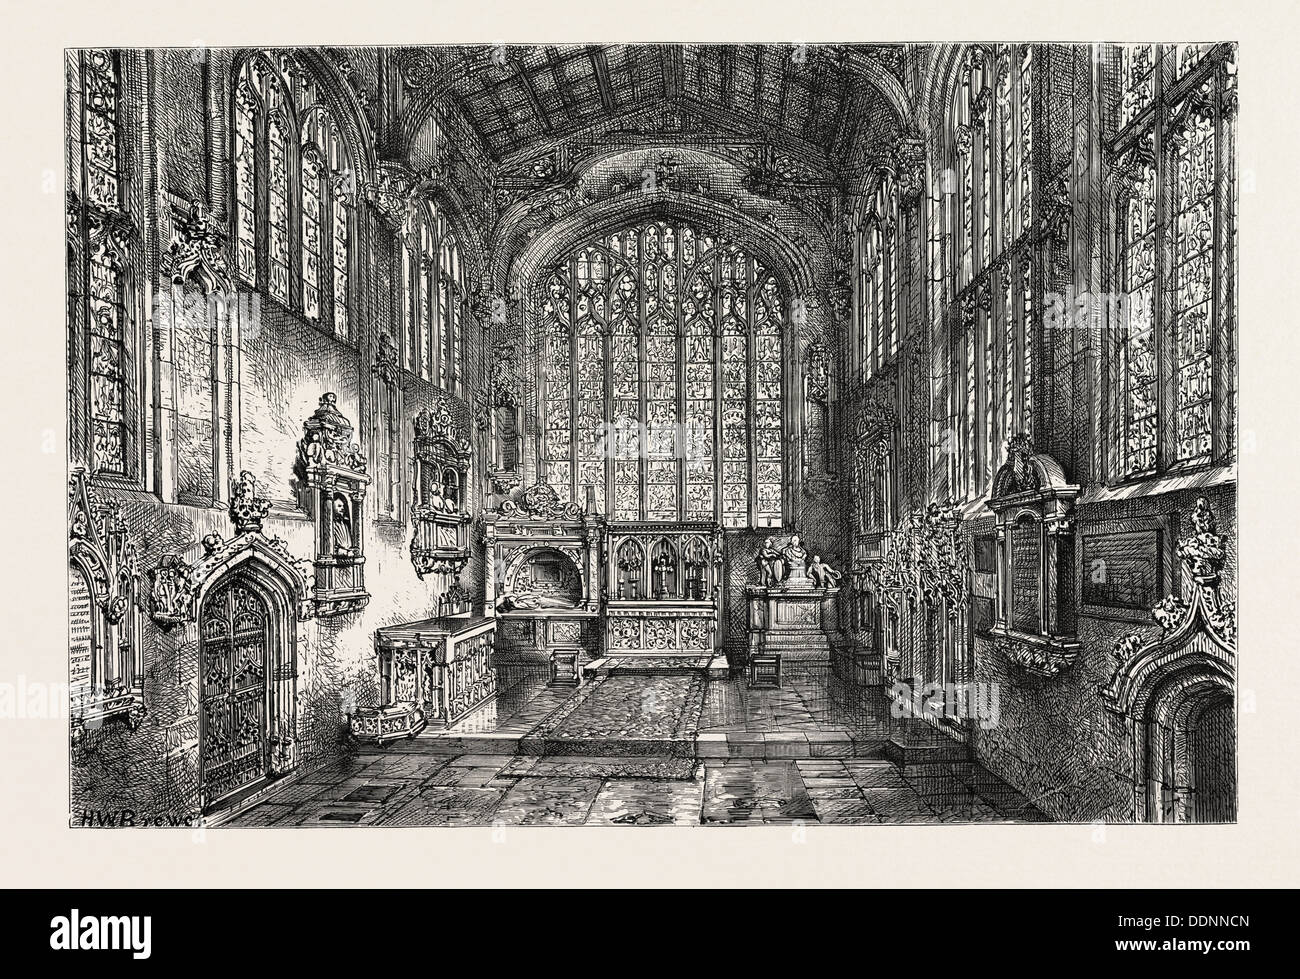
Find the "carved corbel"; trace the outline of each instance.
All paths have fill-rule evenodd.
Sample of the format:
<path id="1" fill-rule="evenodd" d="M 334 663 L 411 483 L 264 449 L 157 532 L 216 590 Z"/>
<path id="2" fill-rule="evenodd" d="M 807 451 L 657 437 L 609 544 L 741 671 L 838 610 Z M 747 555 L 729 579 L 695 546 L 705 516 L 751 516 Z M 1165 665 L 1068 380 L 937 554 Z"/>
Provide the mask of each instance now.
<path id="1" fill-rule="evenodd" d="M 925 140 L 920 134 L 908 133 L 897 136 L 893 148 L 893 166 L 896 184 L 902 203 L 912 204 L 921 197 L 925 188 Z"/>
<path id="2" fill-rule="evenodd" d="M 169 249 L 172 283 L 183 285 L 193 279 L 206 296 L 216 292 L 230 292 L 232 287 L 224 252 L 226 229 L 208 211 L 202 202 L 195 200 L 190 206 L 190 215 L 180 221 Z"/>
<path id="3" fill-rule="evenodd" d="M 412 206 L 418 181 L 416 175 L 403 164 L 395 162 L 384 162 L 378 166 L 374 180 L 363 187 L 363 195 L 377 210 L 387 225 L 395 232 L 401 232 L 405 225 Z"/>

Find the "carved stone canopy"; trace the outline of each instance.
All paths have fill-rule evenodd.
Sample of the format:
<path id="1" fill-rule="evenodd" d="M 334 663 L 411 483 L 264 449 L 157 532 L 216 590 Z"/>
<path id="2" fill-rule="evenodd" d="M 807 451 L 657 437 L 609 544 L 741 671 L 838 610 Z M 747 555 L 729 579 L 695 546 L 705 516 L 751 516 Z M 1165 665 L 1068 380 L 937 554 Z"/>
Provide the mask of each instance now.
<path id="1" fill-rule="evenodd" d="M 448 399 L 444 396 L 438 400 L 432 409 L 422 409 L 413 420 L 415 435 L 415 446 L 417 455 L 437 445 L 450 448 L 453 454 L 459 458 L 468 459 L 472 450 L 470 442 L 462 433 L 460 428 L 456 423 Z"/>
<path id="2" fill-rule="evenodd" d="M 317 409 L 304 423 L 304 435 L 299 444 L 299 451 L 306 468 L 337 468 L 356 473 L 365 473 L 367 461 L 359 445 L 351 439 L 354 433 L 353 425 L 337 408 L 337 396 L 330 391 L 321 396 Z"/>
<path id="3" fill-rule="evenodd" d="M 203 553 L 197 560 L 187 561 L 177 552 L 165 553 L 150 575 L 152 587 L 151 617 L 162 626 L 195 621 L 205 583 L 234 565 L 250 559 L 256 560 L 283 583 L 300 619 L 309 618 L 315 613 L 311 591 L 313 576 L 308 562 L 295 557 L 283 539 L 265 537 L 261 529 L 271 507 L 270 501 L 258 495 L 256 478 L 244 470 L 232 484 L 229 514 L 235 527 L 235 537 L 227 539 L 216 533 L 207 534 L 201 541 Z"/>
<path id="4" fill-rule="evenodd" d="M 217 534 L 209 534 L 202 539 L 203 555 L 191 563 L 175 552 L 164 555 L 159 565 L 152 573 L 152 602 L 151 615 L 155 622 L 165 627 L 197 621 L 200 603 L 207 584 L 234 567 L 249 561 L 255 562 L 280 583 L 299 621 L 311 618 L 315 611 L 311 587 L 312 575 L 306 562 L 294 557 L 283 539 L 266 537 L 259 531 L 246 531 L 228 540 Z"/>
<path id="5" fill-rule="evenodd" d="M 1048 454 L 1034 452 L 1032 441 L 1028 433 L 1018 433 L 1010 438 L 1005 445 L 1006 458 L 994 477 L 988 507 L 998 512 L 1024 503 L 1028 500 L 1054 500 L 1068 506 L 1078 494 L 1080 487 L 1068 483 L 1058 462 Z"/>

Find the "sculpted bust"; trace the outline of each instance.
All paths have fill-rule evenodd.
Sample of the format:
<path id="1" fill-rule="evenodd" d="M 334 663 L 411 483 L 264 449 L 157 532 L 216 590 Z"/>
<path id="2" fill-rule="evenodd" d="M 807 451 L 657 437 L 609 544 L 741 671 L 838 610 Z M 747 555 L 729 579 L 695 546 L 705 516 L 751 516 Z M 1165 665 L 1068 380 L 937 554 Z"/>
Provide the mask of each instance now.
<path id="1" fill-rule="evenodd" d="M 334 495 L 332 502 L 333 515 L 332 526 L 333 545 L 336 555 L 350 555 L 353 548 L 353 538 L 351 526 L 351 516 L 346 498 L 341 495 Z"/>
<path id="2" fill-rule="evenodd" d="M 793 534 L 789 542 L 781 552 L 781 556 L 787 566 L 787 576 L 803 578 L 806 573 L 807 551 L 801 546 L 799 534 Z"/>

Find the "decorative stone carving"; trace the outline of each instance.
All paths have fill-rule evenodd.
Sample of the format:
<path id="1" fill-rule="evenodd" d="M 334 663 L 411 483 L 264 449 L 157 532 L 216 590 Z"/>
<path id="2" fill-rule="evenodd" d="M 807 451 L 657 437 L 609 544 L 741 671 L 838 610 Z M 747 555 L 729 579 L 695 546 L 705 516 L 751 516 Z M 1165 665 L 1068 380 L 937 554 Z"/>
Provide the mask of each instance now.
<path id="1" fill-rule="evenodd" d="M 377 122 L 375 100 L 344 50 L 336 48 L 329 48 L 328 52 L 344 79 L 348 82 L 367 121 L 373 130 Z"/>
<path id="2" fill-rule="evenodd" d="M 815 587 L 823 589 L 837 586 L 842 577 L 842 572 L 834 569 L 828 564 L 822 561 L 819 555 L 814 555 L 808 567 L 808 574 Z"/>
<path id="3" fill-rule="evenodd" d="M 151 572 L 152 619 L 163 626 L 186 621 L 193 597 L 188 578 L 188 567 L 177 554 L 168 554 L 163 556 L 159 566 Z"/>
<path id="4" fill-rule="evenodd" d="M 850 261 L 840 261 L 834 275 L 834 280 L 830 290 L 830 305 L 835 321 L 840 324 L 846 324 L 852 315 L 853 299 L 852 277 L 847 267 L 850 263 Z"/>
<path id="5" fill-rule="evenodd" d="M 419 181 L 417 177 L 405 164 L 394 162 L 383 162 L 377 167 L 374 180 L 363 187 L 364 197 L 375 206 L 391 230 L 400 232 L 406 223 Z"/>
<path id="6" fill-rule="evenodd" d="M 806 491 L 815 499 L 824 499 L 836 482 L 830 452 L 830 380 L 829 359 L 825 343 L 820 337 L 810 342 L 805 351 L 803 457 L 803 478 Z"/>
<path id="7" fill-rule="evenodd" d="M 958 153 L 962 155 L 968 154 L 971 150 L 973 142 L 973 130 L 971 126 L 964 124 L 957 126 L 955 132 L 955 147 Z"/>
<path id="8" fill-rule="evenodd" d="M 374 362 L 372 364 L 372 373 L 383 382 L 387 384 L 393 384 L 397 381 L 398 361 L 398 347 L 391 335 L 384 333 L 379 336 Z"/>
<path id="9" fill-rule="evenodd" d="M 811 661 L 829 663 L 842 642 L 837 615 L 838 574 L 822 563 L 819 555 L 810 555 L 797 533 L 782 542 L 769 536 L 757 556 L 761 584 L 745 589 L 749 610 L 748 648 L 751 667 L 750 685 L 764 685 L 771 679 L 765 666 L 772 665 L 779 684 L 780 661 Z"/>
<path id="10" fill-rule="evenodd" d="M 1199 498 L 1190 517 L 1194 533 L 1178 542 L 1177 553 L 1192 577 L 1197 583 L 1217 584 L 1226 556 L 1223 536 L 1218 533 L 1216 520 L 1205 498 Z"/>
<path id="11" fill-rule="evenodd" d="M 966 291 L 959 300 L 959 320 L 961 329 L 965 331 L 975 328 L 978 310 L 977 289 L 973 291 Z"/>
<path id="12" fill-rule="evenodd" d="M 85 732 L 117 718 L 123 720 L 133 730 L 145 715 L 141 642 L 143 580 L 138 568 L 136 553 L 118 506 L 101 501 L 91 492 L 85 470 L 76 469 L 71 476 L 69 500 L 69 561 L 70 587 L 79 580 L 84 587 L 70 593 L 71 628 L 69 658 L 71 737 L 74 747 L 84 743 Z"/>
<path id="13" fill-rule="evenodd" d="M 262 532 L 262 524 L 270 509 L 270 502 L 257 496 L 255 478 L 245 470 L 233 484 L 229 512 L 237 534 L 228 540 L 216 533 L 206 534 L 201 542 L 203 555 L 188 564 L 178 552 L 163 554 L 158 566 L 150 574 L 152 585 L 151 619 L 164 628 L 197 621 L 197 602 L 206 581 L 246 557 L 256 557 L 287 584 L 294 597 L 297 619 L 304 620 L 313 617 L 312 575 L 309 563 L 292 555 L 284 539 L 267 537 Z"/>
<path id="14" fill-rule="evenodd" d="M 829 402 L 830 380 L 827 351 L 824 341 L 816 340 L 808 346 L 806 353 L 805 394 L 809 400 L 824 406 Z"/>
<path id="15" fill-rule="evenodd" d="M 1236 612 L 1234 604 L 1221 602 L 1218 593 L 1220 577 L 1226 557 L 1224 536 L 1218 533 L 1215 518 L 1205 498 L 1199 498 L 1190 517 L 1193 533 L 1179 540 L 1176 550 L 1191 591 L 1190 601 L 1178 595 L 1168 595 L 1152 608 L 1151 613 L 1166 639 L 1188 626 L 1203 628 L 1222 646 L 1235 652 L 1236 632 Z M 1133 661 L 1144 648 L 1139 635 L 1131 634 L 1118 641 L 1115 650 L 1121 666 Z"/>
<path id="16" fill-rule="evenodd" d="M 1059 245 L 1068 244 L 1071 222 L 1073 214 L 1073 203 L 1070 191 L 1068 174 L 1063 173 L 1050 185 L 1046 194 L 1042 197 L 1044 233 Z"/>
<path id="17" fill-rule="evenodd" d="M 923 195 L 925 188 L 925 138 L 917 133 L 899 134 L 893 146 L 893 165 L 896 183 L 901 201 L 906 204 L 914 203 Z"/>
<path id="18" fill-rule="evenodd" d="M 1016 663 L 1038 676 L 1053 677 L 1073 663 L 1079 653 L 1076 631 L 1073 524 L 1073 507 L 1080 488 L 1067 482 L 1059 464 L 1049 455 L 1034 452 L 1030 436 L 1021 432 L 1006 442 L 1006 458 L 995 475 L 988 507 L 996 513 L 997 569 L 997 600 L 991 634 L 1003 641 L 1000 646 Z"/>
<path id="19" fill-rule="evenodd" d="M 270 500 L 257 496 L 255 476 L 244 470 L 232 485 L 229 513 L 237 534 L 261 533 L 263 522 L 269 513 L 271 506 Z"/>
<path id="20" fill-rule="evenodd" d="M 914 609 L 923 604 L 941 609 L 950 617 L 955 617 L 966 608 L 968 588 L 967 582 L 969 563 L 961 537 L 961 519 L 954 505 L 932 501 L 926 508 L 910 513 L 902 527 L 890 532 L 882 543 L 881 559 L 866 565 L 863 584 L 879 603 L 897 610 Z"/>
<path id="21" fill-rule="evenodd" d="M 784 576 L 781 553 L 780 549 L 776 547 L 776 537 L 768 537 L 756 556 L 756 561 L 759 567 L 760 587 L 776 587 Z"/>
<path id="22" fill-rule="evenodd" d="M 299 444 L 299 457 L 305 468 L 331 467 L 359 474 L 366 473 L 367 460 L 358 443 L 352 440 L 354 432 L 353 425 L 337 408 L 337 397 L 332 391 L 321 396 L 317 409 L 304 423 L 304 435 Z"/>
<path id="23" fill-rule="evenodd" d="M 304 422 L 304 434 L 299 443 L 295 472 L 304 508 L 315 520 L 315 581 L 316 615 L 323 617 L 360 611 L 370 600 L 364 584 L 365 497 L 369 478 L 365 472 L 368 460 L 353 438 L 353 424 L 339 411 L 335 393 L 322 394 L 316 411 Z"/>
<path id="24" fill-rule="evenodd" d="M 1006 459 L 995 475 L 991 497 L 1000 498 L 1020 493 L 1035 492 L 1042 488 L 1043 477 L 1039 470 L 1032 463 L 1034 453 L 1030 437 L 1025 433 L 1020 433 L 1011 437 L 1006 444 Z"/>
<path id="25" fill-rule="evenodd" d="M 1008 661 L 1017 665 L 1030 674 L 1047 679 L 1053 678 L 1074 664 L 1080 655 L 1078 645 L 1060 648 L 1031 644 L 1020 639 L 1004 636 L 995 640 L 994 645 L 996 652 Z"/>
<path id="26" fill-rule="evenodd" d="M 1237 658 L 1235 608 L 1220 601 L 1219 589 L 1225 545 L 1206 499 L 1200 498 L 1192 514 L 1193 533 L 1179 542 L 1177 549 L 1182 567 L 1186 598 L 1171 594 L 1152 610 L 1162 634 L 1148 641 L 1135 634 L 1123 637 L 1116 645 L 1117 669 L 1100 692 L 1109 709 L 1123 718 L 1130 736 L 1135 811 L 1140 821 L 1179 821 L 1177 806 L 1171 812 L 1165 795 L 1167 766 L 1178 766 L 1179 743 L 1167 744 L 1151 738 L 1151 730 L 1169 716 L 1171 698 L 1190 687 L 1218 689 L 1226 698 L 1235 695 Z"/>
<path id="27" fill-rule="evenodd" d="M 492 394 L 494 406 L 517 406 L 520 402 L 520 389 L 516 361 L 517 351 L 514 344 L 493 344 L 489 369 L 489 383 Z"/>
<path id="28" fill-rule="evenodd" d="M 471 445 L 454 418 L 450 400 L 445 395 L 439 398 L 432 409 L 423 409 L 414 420 L 414 531 L 410 547 L 412 563 L 419 578 L 429 573 L 456 575 L 462 571 L 469 559 L 468 539 Z"/>
<path id="29" fill-rule="evenodd" d="M 74 247 L 80 247 L 81 221 L 84 220 L 87 239 L 92 252 L 103 250 L 108 258 L 126 267 L 131 263 L 132 246 L 138 239 L 136 226 L 131 216 L 127 213 L 107 208 L 93 201 L 83 201 L 74 190 L 68 194 L 67 209 L 67 231 Z"/>
<path id="30" fill-rule="evenodd" d="M 422 442 L 443 442 L 456 454 L 468 458 L 471 452 L 471 444 L 455 420 L 450 400 L 444 395 L 438 398 L 432 409 L 425 409 L 419 412 L 413 420 L 416 440 Z"/>
<path id="31" fill-rule="evenodd" d="M 216 292 L 228 293 L 233 290 L 224 252 L 226 232 L 224 228 L 207 210 L 202 201 L 195 201 L 191 204 L 189 216 L 178 223 L 177 232 L 170 245 L 172 283 L 183 284 L 193 279 L 206 296 Z"/>
<path id="32" fill-rule="evenodd" d="M 523 517 L 544 520 L 567 519 L 578 519 L 582 517 L 582 509 L 574 503 L 560 501 L 554 489 L 547 484 L 537 483 L 525 490 L 519 499 L 503 501 L 497 511 L 504 517 Z"/>
<path id="33" fill-rule="evenodd" d="M 1128 150 L 1114 160 L 1113 168 L 1117 182 L 1117 201 L 1122 204 L 1140 192 L 1144 178 L 1144 174 L 1155 166 L 1155 152 L 1152 144 L 1153 136 L 1148 133 L 1137 138 Z"/>
<path id="34" fill-rule="evenodd" d="M 488 476 L 493 489 L 499 493 L 510 493 L 522 483 L 521 465 L 523 454 L 523 400 L 520 393 L 520 383 L 516 364 L 517 350 L 513 344 L 498 343 L 493 345 L 489 369 L 488 392 L 482 402 L 479 429 L 488 433 L 491 456 Z"/>

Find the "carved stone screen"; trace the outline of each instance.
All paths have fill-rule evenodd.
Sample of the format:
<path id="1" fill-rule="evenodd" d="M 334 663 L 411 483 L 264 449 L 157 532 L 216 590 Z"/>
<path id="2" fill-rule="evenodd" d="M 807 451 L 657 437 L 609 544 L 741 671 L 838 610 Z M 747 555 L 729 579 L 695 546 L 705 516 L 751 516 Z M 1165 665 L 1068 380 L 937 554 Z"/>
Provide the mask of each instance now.
<path id="1" fill-rule="evenodd" d="M 1040 595 L 1042 576 L 1041 531 L 1039 524 L 1031 520 L 1016 524 L 1011 531 L 1011 628 L 1016 631 L 1028 633 L 1039 633 L 1042 629 L 1040 603 Z"/>
<path id="2" fill-rule="evenodd" d="M 1102 535 L 1084 536 L 1082 547 L 1082 597 L 1084 605 L 1143 611 L 1149 610 L 1160 598 L 1161 574 L 1161 533 L 1153 529 Z"/>

